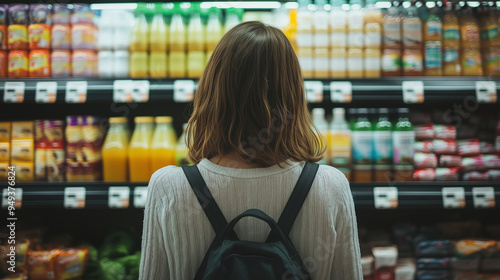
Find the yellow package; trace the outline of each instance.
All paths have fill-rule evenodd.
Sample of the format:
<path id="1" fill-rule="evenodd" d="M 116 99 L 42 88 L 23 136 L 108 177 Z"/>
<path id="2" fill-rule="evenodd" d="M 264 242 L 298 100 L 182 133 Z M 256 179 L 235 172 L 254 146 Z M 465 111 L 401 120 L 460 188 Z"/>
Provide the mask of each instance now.
<path id="1" fill-rule="evenodd" d="M 12 161 L 11 165 L 15 167 L 16 177 L 16 181 L 21 181 L 25 182 L 34 180 L 34 165 L 33 161 L 25 161 L 27 162 L 21 161 Z"/>
<path id="2" fill-rule="evenodd" d="M 56 280 L 62 280 L 75 279 L 83 276 L 88 256 L 88 248 L 82 248 L 76 249 L 69 249 L 61 250 L 55 260 L 55 264 Z"/>
<path id="3" fill-rule="evenodd" d="M 9 168 L 9 162 L 0 162 L 0 182 L 4 183 L 7 182 L 8 173 L 9 171 L 8 166 Z"/>
<path id="4" fill-rule="evenodd" d="M 30 245 L 30 241 L 28 239 L 24 239 L 16 242 L 17 243 L 15 247 L 16 249 L 16 265 L 18 268 L 27 269 L 27 263 L 28 253 Z"/>
<path id="5" fill-rule="evenodd" d="M 455 257 L 460 258 L 475 258 L 481 255 L 486 252 L 488 248 L 495 245 L 495 241 L 489 240 L 478 240 L 464 239 L 466 240 L 461 240 L 457 242 L 455 248 L 456 252 Z"/>
<path id="6" fill-rule="evenodd" d="M 8 142 L 10 141 L 11 131 L 11 123 L 9 122 L 0 122 L 0 141 L 4 142 Z"/>
<path id="7" fill-rule="evenodd" d="M 34 157 L 34 144 L 33 140 L 12 140 L 11 155 L 12 162 L 13 161 L 33 161 Z"/>
<path id="8" fill-rule="evenodd" d="M 12 125 L 12 139 L 33 139 L 34 137 L 34 122 L 32 121 L 26 121 L 22 122 L 13 122 Z"/>
<path id="9" fill-rule="evenodd" d="M 10 161 L 10 143 L 8 142 L 0 142 L 0 162 L 6 162 Z"/>
<path id="10" fill-rule="evenodd" d="M 50 251 L 30 251 L 28 254 L 28 261 L 29 269 L 28 271 L 30 280 L 48 280 L 55 279 L 55 263 L 54 261 L 58 254 L 60 250 L 52 250 Z"/>

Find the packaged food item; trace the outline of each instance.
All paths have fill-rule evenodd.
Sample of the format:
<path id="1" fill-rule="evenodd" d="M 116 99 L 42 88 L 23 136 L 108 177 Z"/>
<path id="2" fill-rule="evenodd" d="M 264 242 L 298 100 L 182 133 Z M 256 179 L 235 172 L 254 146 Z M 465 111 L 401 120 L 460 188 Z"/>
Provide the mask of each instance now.
<path id="1" fill-rule="evenodd" d="M 450 257 L 453 255 L 455 248 L 454 243 L 450 240 L 430 240 L 426 241 L 422 241 L 418 242 L 415 249 L 415 253 L 417 258 L 435 258 Z"/>
<path id="2" fill-rule="evenodd" d="M 11 166 L 14 166 L 16 171 L 16 180 L 19 181 L 26 182 L 35 180 L 34 179 L 34 166 L 33 161 L 14 161 L 14 159 L 11 163 Z"/>
<path id="3" fill-rule="evenodd" d="M 34 146 L 33 139 L 26 139 L 20 140 L 16 139 L 11 141 L 12 145 L 11 150 L 11 156 L 12 160 L 29 161 L 33 161 L 34 157 Z"/>
<path id="4" fill-rule="evenodd" d="M 72 58 L 72 77 L 93 77 L 97 76 L 97 56 L 95 52 L 91 51 L 73 51 Z"/>
<path id="5" fill-rule="evenodd" d="M 21 121 L 17 122 L 12 122 L 12 139 L 31 139 L 31 141 L 34 137 L 34 122 L 30 121 Z"/>
<path id="6" fill-rule="evenodd" d="M 9 16 L 8 37 L 8 48 L 11 50 L 27 50 L 29 46 L 28 41 L 28 35 L 27 28 L 29 23 L 29 19 L 28 15 L 29 5 L 25 4 L 13 4 L 9 6 L 8 12 Z"/>
<path id="7" fill-rule="evenodd" d="M 54 77 L 69 77 L 71 74 L 71 55 L 70 51 L 58 50 L 54 50 L 51 54 L 51 60 L 50 58 L 51 64 L 51 76 Z"/>
<path id="8" fill-rule="evenodd" d="M 392 246 L 388 247 L 375 247 L 371 250 L 375 259 L 375 279 L 395 279 L 395 270 L 397 261 L 398 253 L 396 246 Z"/>
<path id="9" fill-rule="evenodd" d="M 44 123 L 44 133 L 47 144 L 46 153 L 47 179 L 49 181 L 64 181 L 65 164 L 66 156 L 64 148 L 64 122 L 60 120 L 45 120 Z"/>
<path id="10" fill-rule="evenodd" d="M 423 153 L 415 153 L 414 156 L 414 164 L 417 169 L 430 168 L 436 168 L 437 166 L 437 157 L 435 154 Z"/>
<path id="11" fill-rule="evenodd" d="M 500 168 L 500 157 L 496 155 L 482 155 L 482 157 L 484 164 L 485 168 L 490 169 L 496 169 Z"/>
<path id="12" fill-rule="evenodd" d="M 485 164 L 484 160 L 482 156 L 477 156 L 473 157 L 464 157 L 462 160 L 461 167 L 463 171 L 476 171 L 485 169 Z"/>
<path id="13" fill-rule="evenodd" d="M 9 169 L 8 169 L 10 165 L 9 162 L 0 162 L 0 181 L 1 179 L 4 183 L 5 182 L 7 181 Z"/>
<path id="14" fill-rule="evenodd" d="M 395 280 L 413 280 L 416 270 L 415 261 L 412 259 L 399 259 L 395 270 Z"/>
<path id="15" fill-rule="evenodd" d="M 8 61 L 8 76 L 11 78 L 17 78 L 28 77 L 28 55 L 27 51 L 21 50 L 17 51 L 11 51 L 9 52 Z"/>
<path id="16" fill-rule="evenodd" d="M 458 181 L 459 179 L 459 168 L 457 167 L 455 168 L 436 168 L 436 181 Z"/>
<path id="17" fill-rule="evenodd" d="M 102 50 L 98 52 L 98 73 L 99 77 L 113 77 L 114 70 L 113 67 L 113 52 L 111 51 L 102 51 Z M 166 52 L 165 55 L 166 57 Z M 166 68 L 166 63 L 165 66 Z"/>
<path id="18" fill-rule="evenodd" d="M 46 50 L 33 50 L 30 52 L 29 61 L 29 76 L 32 77 L 50 77 L 51 72 L 50 69 L 50 51 Z"/>
<path id="19" fill-rule="evenodd" d="M 382 76 L 387 77 L 401 76 L 402 70 L 402 57 L 401 50 L 399 49 L 384 49 L 382 55 Z"/>
<path id="20" fill-rule="evenodd" d="M 439 155 L 440 154 L 456 154 L 457 152 L 457 145 L 456 141 L 452 140 L 434 140 L 433 143 L 434 153 Z"/>
<path id="21" fill-rule="evenodd" d="M 81 150 L 83 144 L 83 140 L 82 127 L 83 120 L 81 116 L 68 116 L 66 122 L 67 124 L 65 133 L 66 137 L 66 177 L 67 181 L 80 181 L 82 177 L 83 169 L 82 165 L 83 161 Z"/>
<path id="22" fill-rule="evenodd" d="M 88 258 L 88 248 L 71 248 L 62 250 L 58 254 L 55 259 L 55 280 L 64 280 L 77 279 L 83 276 Z"/>
<path id="23" fill-rule="evenodd" d="M 8 26 L 6 25 L 0 25 L 0 50 L 5 51 L 8 49 Z M 0 5 L 0 13 L 2 9 L 2 8 Z"/>
<path id="24" fill-rule="evenodd" d="M 90 9 L 90 5 L 86 4 L 74 4 L 73 7 L 73 14 L 71 14 L 71 23 L 75 25 L 76 24 L 95 24 L 95 16 L 94 12 Z"/>
<path id="25" fill-rule="evenodd" d="M 52 23 L 55 24 L 69 24 L 70 22 L 70 11 L 66 4 L 53 4 Z"/>
<path id="26" fill-rule="evenodd" d="M 458 154 L 462 156 L 468 156 L 479 155 L 480 153 L 480 147 L 479 140 L 477 139 L 468 139 L 466 140 L 461 140 L 457 141 Z"/>
<path id="27" fill-rule="evenodd" d="M 434 135 L 435 139 L 448 140 L 455 140 L 456 138 L 456 130 L 455 126 L 445 125 L 434 125 Z"/>
<path id="28" fill-rule="evenodd" d="M 11 137 L 11 126 L 12 126 L 11 122 L 0 122 L 0 141 L 5 142 L 9 142 Z"/>
<path id="29" fill-rule="evenodd" d="M 500 181 L 500 170 L 488 170 L 487 173 L 489 177 L 489 180 L 492 181 Z"/>
<path id="30" fill-rule="evenodd" d="M 44 121 L 40 120 L 35 120 L 35 178 L 36 181 L 47 181 L 47 162 L 46 158 L 47 144 L 44 133 Z"/>
<path id="31" fill-rule="evenodd" d="M 449 270 L 451 267 L 451 258 L 447 257 L 445 258 L 418 258 L 417 261 L 417 269 L 420 270 Z"/>
<path id="32" fill-rule="evenodd" d="M 366 280 L 374 280 L 373 276 L 374 272 L 374 258 L 371 256 L 363 256 L 362 255 L 361 260 L 363 275 L 363 279 Z"/>
<path id="33" fill-rule="evenodd" d="M 0 51 L 0 77 L 7 77 L 8 75 L 8 55 L 6 51 Z"/>
<path id="34" fill-rule="evenodd" d="M 83 177 L 84 181 L 94 181 L 101 180 L 102 176 L 102 156 L 101 151 L 104 138 L 104 133 L 99 126 L 100 118 L 92 116 L 82 116 L 82 128 L 83 140 L 81 148 L 82 157 Z"/>
<path id="35" fill-rule="evenodd" d="M 50 10 L 50 9 L 49 5 L 45 4 L 31 4 L 29 8 L 29 23 L 32 24 L 50 24 L 49 16 Z"/>
<path id="36" fill-rule="evenodd" d="M 71 45 L 73 50 L 95 50 L 97 47 L 97 30 L 94 25 L 88 24 L 74 24 L 71 29 L 71 33 L 72 43 Z"/>
<path id="37" fill-rule="evenodd" d="M 431 124 L 415 125 L 414 127 L 416 140 L 425 140 L 430 139 L 430 140 L 434 139 L 434 124 L 430 123 Z"/>
<path id="38" fill-rule="evenodd" d="M 9 162 L 10 160 L 10 143 L 8 142 L 0 142 L 0 162 Z"/>
<path id="39" fill-rule="evenodd" d="M 492 143 L 484 141 L 480 141 L 480 153 L 483 154 L 493 154 L 497 151 L 495 151 L 495 147 L 494 143 Z"/>
<path id="40" fill-rule="evenodd" d="M 30 246 L 30 241 L 27 239 L 21 239 L 16 242 L 16 251 L 15 249 L 16 255 L 16 268 L 23 269 L 27 269 L 28 265 L 28 253 Z"/>
<path id="41" fill-rule="evenodd" d="M 413 180 L 416 181 L 432 181 L 436 180 L 436 170 L 432 168 L 428 168 L 426 169 L 415 170 L 413 174 Z"/>
<path id="42" fill-rule="evenodd" d="M 7 25 L 8 23 L 7 19 L 8 11 L 8 5 L 6 4 L 0 4 L 0 25 Z"/>
<path id="43" fill-rule="evenodd" d="M 28 28 L 29 48 L 33 50 L 34 49 L 49 49 L 51 40 L 50 39 L 50 28 L 48 25 L 44 24 L 30 24 Z"/>
<path id="44" fill-rule="evenodd" d="M 446 155 L 441 155 L 439 158 L 439 166 L 442 167 L 461 167 L 462 165 L 462 157 L 458 156 Z"/>
<path id="45" fill-rule="evenodd" d="M 55 24 L 52 26 L 51 33 L 51 48 L 55 50 L 61 50 L 59 49 L 68 50 L 71 48 L 71 29 L 70 25 L 64 24 Z"/>
<path id="46" fill-rule="evenodd" d="M 29 9 L 29 5 L 25 4 L 11 4 L 8 9 L 9 21 L 8 20 L 9 25 L 28 25 L 29 23 L 29 18 L 28 13 Z"/>
<path id="47" fill-rule="evenodd" d="M 414 147 L 415 152 L 427 153 L 431 153 L 433 150 L 433 142 L 431 141 L 424 141 L 420 142 L 416 141 Z"/>
<path id="48" fill-rule="evenodd" d="M 52 250 L 48 251 L 31 251 L 28 253 L 29 275 L 29 280 L 38 280 L 55 279 L 55 263 L 54 261 L 58 254 L 59 254 L 59 250 Z"/>
<path id="49" fill-rule="evenodd" d="M 446 280 L 451 279 L 451 272 L 447 270 L 417 270 L 416 275 L 416 279 L 419 280 Z"/>
<path id="50" fill-rule="evenodd" d="M 465 172 L 463 175 L 463 181 L 488 181 L 489 179 L 489 174 L 486 172 L 473 171 L 469 172 Z"/>

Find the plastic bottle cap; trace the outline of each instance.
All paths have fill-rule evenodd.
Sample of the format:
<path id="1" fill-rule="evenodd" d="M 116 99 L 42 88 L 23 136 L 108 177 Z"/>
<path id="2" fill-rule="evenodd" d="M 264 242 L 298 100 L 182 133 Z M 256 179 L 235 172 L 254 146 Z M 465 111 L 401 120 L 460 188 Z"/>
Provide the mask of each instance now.
<path id="1" fill-rule="evenodd" d="M 173 120 L 174 119 L 170 116 L 157 116 L 159 117 L 155 117 L 155 122 L 158 123 L 171 123 Z"/>
<path id="2" fill-rule="evenodd" d="M 112 117 L 110 118 L 109 119 L 109 123 L 112 124 L 121 124 L 129 122 L 127 121 L 129 120 L 125 117 Z"/>
<path id="3" fill-rule="evenodd" d="M 134 123 L 152 123 L 154 122 L 154 118 L 152 117 L 142 116 L 140 117 L 135 117 L 134 121 L 136 122 Z"/>
<path id="4" fill-rule="evenodd" d="M 324 116 L 325 114 L 325 110 L 322 108 L 315 108 L 312 110 L 313 116 Z"/>

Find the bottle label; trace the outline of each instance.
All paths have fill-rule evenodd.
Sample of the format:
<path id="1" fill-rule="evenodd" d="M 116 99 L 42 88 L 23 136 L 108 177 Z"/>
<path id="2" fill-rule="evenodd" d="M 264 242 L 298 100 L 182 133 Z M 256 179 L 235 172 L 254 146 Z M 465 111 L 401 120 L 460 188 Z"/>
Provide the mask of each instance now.
<path id="1" fill-rule="evenodd" d="M 382 164 L 392 164 L 392 135 L 391 131 L 375 131 L 373 134 L 373 145 L 374 159 L 375 163 Z"/>
<path id="2" fill-rule="evenodd" d="M 348 43 L 350 47 L 363 47 L 363 32 L 361 31 L 351 31 L 348 35 Z"/>
<path id="3" fill-rule="evenodd" d="M 427 23 L 427 32 L 428 36 L 441 36 L 442 32 L 442 26 L 441 22 L 436 21 L 432 21 Z"/>
<path id="4" fill-rule="evenodd" d="M 480 54 L 478 51 L 472 52 L 473 51 L 465 53 L 464 52 L 464 56 L 463 60 L 464 64 L 464 68 L 467 68 L 480 67 L 481 63 L 481 59 Z"/>
<path id="5" fill-rule="evenodd" d="M 320 57 L 318 56 L 314 58 L 314 70 L 317 71 L 329 71 L 329 62 L 327 58 L 325 57 Z"/>
<path id="6" fill-rule="evenodd" d="M 465 26 L 463 27 L 462 28 L 462 34 L 463 40 L 468 41 L 472 41 L 476 42 L 480 40 L 480 34 L 478 28 L 473 26 Z"/>
<path id="7" fill-rule="evenodd" d="M 364 39 L 365 47 L 373 47 L 380 48 L 381 42 L 381 29 L 379 24 L 377 23 L 367 23 L 365 27 L 365 35 Z"/>
<path id="8" fill-rule="evenodd" d="M 443 36 L 444 40 L 459 40 L 460 38 L 460 33 L 458 29 L 459 28 L 450 27 L 443 30 Z"/>
<path id="9" fill-rule="evenodd" d="M 345 165 L 349 164 L 350 160 L 351 152 L 351 136 L 349 131 L 332 131 L 330 135 L 330 140 L 329 147 L 331 159 L 331 163 L 336 166 L 339 165 Z"/>
<path id="10" fill-rule="evenodd" d="M 444 53 L 444 61 L 445 63 L 449 63 L 458 62 L 459 58 L 459 53 L 458 48 L 445 48 Z"/>
<path id="11" fill-rule="evenodd" d="M 425 67 L 428 68 L 440 68 L 442 65 L 442 57 L 441 42 L 439 41 L 429 41 L 431 42 L 426 42 L 425 47 Z"/>
<path id="12" fill-rule="evenodd" d="M 394 23 L 388 23 L 384 24 L 384 33 L 383 40 L 384 44 L 389 45 L 397 45 L 401 44 L 401 29 L 399 21 Z"/>
<path id="13" fill-rule="evenodd" d="M 314 47 L 321 48 L 328 48 L 329 44 L 329 38 L 328 33 L 315 33 L 313 39 L 314 37 Z"/>
<path id="14" fill-rule="evenodd" d="M 486 39 L 489 40 L 494 40 L 498 38 L 498 26 L 496 25 L 491 25 L 487 27 L 486 34 Z"/>
<path id="15" fill-rule="evenodd" d="M 338 71 L 345 72 L 347 68 L 346 58 L 344 57 L 332 57 L 331 60 L 330 67 L 331 71 Z"/>
<path id="16" fill-rule="evenodd" d="M 370 131 L 352 131 L 352 141 L 353 159 L 355 164 L 370 164 L 372 161 L 372 145 L 373 133 Z"/>
<path id="17" fill-rule="evenodd" d="M 312 47 L 313 42 L 312 41 L 313 37 L 312 33 L 298 32 L 297 35 L 296 40 L 298 48 L 299 47 Z"/>
<path id="18" fill-rule="evenodd" d="M 299 56 L 299 63 L 303 71 L 311 71 L 314 69 L 313 64 L 313 57 L 309 56 Z"/>
<path id="19" fill-rule="evenodd" d="M 345 48 L 347 45 L 347 35 L 345 31 L 337 32 L 336 33 L 335 31 L 331 33 L 331 46 L 334 48 Z"/>
<path id="20" fill-rule="evenodd" d="M 412 164 L 413 160 L 414 146 L 415 139 L 415 135 L 414 131 L 393 131 L 393 152 L 394 164 Z"/>
<path id="21" fill-rule="evenodd" d="M 362 71 L 363 69 L 363 61 L 362 57 L 349 57 L 347 67 L 348 65 L 348 71 Z"/>
<path id="22" fill-rule="evenodd" d="M 401 67 L 400 68 L 401 62 L 401 58 L 398 52 L 392 52 L 388 53 L 385 53 L 382 58 L 382 70 L 386 72 L 390 72 L 399 71 Z"/>
<path id="23" fill-rule="evenodd" d="M 421 54 L 422 53 L 412 53 L 410 54 L 405 54 L 403 60 L 403 66 L 405 71 L 412 71 L 419 72 L 423 71 L 423 58 Z"/>
<path id="24" fill-rule="evenodd" d="M 379 57 L 365 57 L 365 70 L 372 71 L 380 71 L 381 67 L 381 61 Z"/>
<path id="25" fill-rule="evenodd" d="M 420 46 L 422 43 L 422 31 L 421 24 L 419 23 L 405 23 L 403 27 L 403 35 L 404 33 L 403 43 L 405 47 Z"/>

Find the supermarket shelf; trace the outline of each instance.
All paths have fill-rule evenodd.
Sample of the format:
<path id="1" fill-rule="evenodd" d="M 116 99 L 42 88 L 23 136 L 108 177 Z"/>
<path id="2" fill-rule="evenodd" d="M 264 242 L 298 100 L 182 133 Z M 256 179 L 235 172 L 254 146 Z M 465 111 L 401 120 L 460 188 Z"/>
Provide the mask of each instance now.
<path id="1" fill-rule="evenodd" d="M 412 81 L 422 81 L 424 86 L 424 103 L 445 102 L 465 102 L 467 97 L 476 97 L 476 82 L 481 81 L 493 82 L 497 92 L 500 88 L 500 78 L 484 77 L 393 77 L 395 78 L 341 80 L 345 82 L 350 82 L 352 86 L 352 102 L 387 102 L 403 104 L 403 82 Z M 23 103 L 35 103 L 37 82 L 57 82 L 57 96 L 54 103 L 65 103 L 66 87 L 67 82 L 87 81 L 87 97 L 85 103 L 92 103 L 113 102 L 114 82 L 119 80 L 103 78 L 47 78 L 39 79 L 0 79 L 0 103 L 4 103 L 5 82 L 24 82 L 25 86 Z M 149 96 L 145 102 L 174 102 L 174 85 L 175 79 L 140 79 L 134 81 L 149 81 Z M 323 92 L 320 98 L 315 102 L 332 102 L 330 82 L 341 82 L 340 80 L 323 79 L 309 80 L 305 81 L 320 81 L 323 85 Z M 500 101 L 497 93 L 496 104 Z M 335 103 L 344 103 L 337 100 Z M 196 85 L 196 80 L 186 80 L 193 81 Z"/>
<path id="2" fill-rule="evenodd" d="M 373 209 L 382 207 L 375 207 L 375 201 L 374 188 L 396 187 L 397 191 L 397 197 L 398 203 L 396 209 L 444 209 L 443 200 L 443 190 L 447 188 L 463 188 L 463 192 L 465 201 L 465 208 L 469 209 L 482 207 L 475 207 L 475 201 L 477 193 L 473 189 L 488 187 L 493 190 L 493 199 L 496 205 L 495 210 L 500 210 L 500 182 L 417 182 L 385 183 L 352 183 L 351 188 L 357 209 Z M 131 183 L 75 182 L 59 182 L 55 183 L 49 182 L 37 182 L 23 183 L 19 182 L 17 187 L 22 189 L 22 208 L 65 208 L 65 188 L 72 187 L 82 187 L 86 188 L 85 204 L 84 208 L 89 209 L 102 208 L 100 209 L 111 208 L 109 205 L 110 187 L 127 187 L 131 190 L 128 196 L 129 206 L 117 208 L 143 208 L 142 204 L 145 200 L 146 193 L 142 193 L 138 194 L 140 189 L 144 190 L 148 183 Z M 5 193 L 6 187 L 2 185 L 3 200 L 5 200 Z"/>

